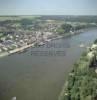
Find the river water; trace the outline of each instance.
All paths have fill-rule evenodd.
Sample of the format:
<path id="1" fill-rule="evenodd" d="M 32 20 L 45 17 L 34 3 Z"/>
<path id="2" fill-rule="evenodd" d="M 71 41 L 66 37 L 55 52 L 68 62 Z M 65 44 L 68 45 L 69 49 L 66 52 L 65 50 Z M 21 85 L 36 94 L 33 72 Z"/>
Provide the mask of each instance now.
<path id="1" fill-rule="evenodd" d="M 57 100 L 58 97 L 62 89 L 62 87 L 67 78 L 68 74 L 72 68 L 73 63 L 79 58 L 83 51 L 85 51 L 87 46 L 91 45 L 93 42 L 97 37 L 97 29 L 89 29 L 83 33 L 70 37 L 51 41 L 43 46 L 33 48 L 29 48 L 27 51 L 27 52 L 19 54 L 12 54 L 14 55 L 4 57 L 0 59 L 0 100 L 12 100 L 13 96 L 15 98 L 17 98 L 17 100 Z M 79 45 L 84 43 L 85 47 L 81 48 L 80 49 Z"/>

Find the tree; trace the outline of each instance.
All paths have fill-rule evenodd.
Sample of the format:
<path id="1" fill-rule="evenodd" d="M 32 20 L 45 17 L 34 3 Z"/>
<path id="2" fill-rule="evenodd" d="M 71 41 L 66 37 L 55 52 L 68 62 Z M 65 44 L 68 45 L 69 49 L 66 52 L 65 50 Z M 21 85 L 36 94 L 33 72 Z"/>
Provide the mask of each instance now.
<path id="1" fill-rule="evenodd" d="M 94 42 L 94 44 L 97 44 L 97 38 Z"/>
<path id="2" fill-rule="evenodd" d="M 64 24 L 60 26 L 62 27 L 61 28 L 65 30 L 65 32 L 70 32 L 70 31 L 72 27 L 72 25 L 68 24 Z"/>

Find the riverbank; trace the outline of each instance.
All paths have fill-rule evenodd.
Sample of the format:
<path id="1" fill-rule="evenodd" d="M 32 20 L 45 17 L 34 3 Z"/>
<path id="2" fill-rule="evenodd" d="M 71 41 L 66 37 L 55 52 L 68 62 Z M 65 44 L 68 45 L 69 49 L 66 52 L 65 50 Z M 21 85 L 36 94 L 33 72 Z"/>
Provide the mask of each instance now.
<path id="1" fill-rule="evenodd" d="M 19 52 L 21 52 L 26 49 L 30 47 L 35 47 L 35 44 L 37 43 L 32 43 L 34 44 L 30 44 L 19 48 L 17 48 L 13 50 L 11 50 L 7 52 L 7 51 L 0 54 L 0 58 L 6 56 Z M 71 34 L 69 33 L 66 35 L 62 36 L 58 36 L 51 39 L 49 39 L 45 42 L 50 42 L 52 40 L 59 39 L 64 37 L 71 36 Z M 45 43 L 41 44 L 42 45 Z"/>
<path id="2" fill-rule="evenodd" d="M 55 37 L 49 39 L 40 45 L 44 45 L 46 42 L 50 42 L 50 41 L 62 38 L 66 38 L 67 37 L 76 35 L 84 32 L 90 29 L 91 28 L 85 28 L 87 29 L 83 29 L 73 32 L 72 34 L 72 32 L 64 34 L 65 35 L 59 35 Z M 7 51 L 0 54 L 0 58 L 2 58 L 2 57 L 10 55 L 16 53 L 21 52 L 30 47 L 35 47 L 35 44 L 37 43 L 33 43 L 33 44 L 26 45 L 22 47 L 18 48 L 15 49 L 7 52 Z"/>
<path id="3" fill-rule="evenodd" d="M 83 33 L 89 30 L 93 29 L 93 27 L 91 28 L 87 28 L 79 30 L 74 32 L 66 33 L 64 34 L 51 39 L 52 40 L 60 39 L 61 38 L 65 38 L 76 35 Z M 94 29 L 96 28 L 95 26 Z"/>
<path id="4" fill-rule="evenodd" d="M 10 55 L 18 52 L 22 52 L 26 49 L 30 47 L 34 47 L 34 44 L 31 44 L 18 48 L 15 49 L 7 52 L 5 52 L 1 54 L 0 53 L 0 57 L 2 57 Z"/>
<path id="5" fill-rule="evenodd" d="M 76 62 L 78 63 L 75 63 L 72 70 L 69 74 L 68 78 L 64 85 L 59 97 L 58 100 L 97 100 L 97 91 L 96 93 L 97 87 L 97 83 L 96 85 L 97 81 L 97 43 L 93 44 L 86 52 L 82 54 L 81 58 Z M 95 41 L 97 42 L 97 40 Z"/>

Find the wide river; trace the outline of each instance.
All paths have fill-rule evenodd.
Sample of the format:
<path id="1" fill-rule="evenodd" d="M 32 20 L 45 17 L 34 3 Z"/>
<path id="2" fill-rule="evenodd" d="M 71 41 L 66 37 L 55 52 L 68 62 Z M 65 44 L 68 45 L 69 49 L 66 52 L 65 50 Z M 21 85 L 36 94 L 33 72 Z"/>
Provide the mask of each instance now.
<path id="1" fill-rule="evenodd" d="M 87 46 L 91 45 L 93 42 L 97 37 L 97 29 L 89 29 L 83 33 L 70 37 L 51 41 L 43 46 L 33 48 L 29 48 L 26 53 L 19 53 L 8 56 L 1 58 L 0 59 L 0 100 L 12 100 L 12 96 L 17 98 L 17 100 L 57 100 L 60 93 L 62 89 L 62 87 L 68 75 L 68 71 L 69 73 L 75 61 L 79 58 L 83 51 L 85 51 Z M 82 48 L 78 45 L 83 44 L 86 46 Z M 15 100 L 15 98 L 13 99 L 14 100 Z"/>

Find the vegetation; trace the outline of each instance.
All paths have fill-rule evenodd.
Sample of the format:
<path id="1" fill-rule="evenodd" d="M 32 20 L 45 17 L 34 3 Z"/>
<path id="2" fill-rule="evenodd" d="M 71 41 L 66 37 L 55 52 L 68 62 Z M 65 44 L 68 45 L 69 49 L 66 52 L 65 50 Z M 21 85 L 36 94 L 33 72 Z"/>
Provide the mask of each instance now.
<path id="1" fill-rule="evenodd" d="M 65 21 L 74 22 L 81 22 L 92 23 L 96 22 L 97 24 L 97 16 L 76 16 L 70 15 L 72 16 L 68 15 L 63 16 L 65 15 L 58 15 L 60 16 L 56 15 L 51 15 L 53 16 L 49 15 L 47 16 L 41 16 L 40 19 L 43 20 L 48 20 L 46 19 L 51 20 L 59 20 L 63 21 L 67 22 Z"/>
<path id="2" fill-rule="evenodd" d="M 57 32 L 60 34 L 64 34 L 72 32 L 70 31 L 74 32 L 78 31 L 82 29 L 84 29 L 90 26 L 86 25 L 83 25 L 79 24 L 74 26 L 73 24 L 69 24 L 65 23 L 66 24 L 62 24 L 57 30 Z"/>
<path id="3" fill-rule="evenodd" d="M 1 26 L 0 32 L 2 32 L 3 30 L 3 32 L 7 31 L 11 30 L 10 31 L 18 29 L 16 30 L 24 30 L 22 31 L 26 30 L 31 31 L 42 30 L 43 32 L 44 27 L 45 29 L 46 24 L 51 24 L 53 25 L 52 27 L 54 26 L 53 24 L 55 24 L 55 26 L 56 27 L 56 25 L 59 26 L 61 26 L 56 29 L 58 30 L 54 30 L 54 33 L 56 33 L 56 32 L 62 35 L 62 34 L 66 34 L 70 32 L 70 31 L 74 31 L 82 29 L 86 27 L 88 27 L 97 26 L 96 23 L 97 25 L 96 21 L 97 23 L 97 16 L 0 16 L 0 28 Z"/>
<path id="4" fill-rule="evenodd" d="M 70 31 L 72 27 L 70 24 L 64 24 L 60 26 L 62 27 L 61 28 L 65 30 L 65 32 L 70 32 Z"/>
<path id="5" fill-rule="evenodd" d="M 97 44 L 97 38 L 94 42 L 94 44 Z"/>
<path id="6" fill-rule="evenodd" d="M 0 33 L 0 39 L 6 36 L 5 35 L 4 33 Z"/>
<path id="7" fill-rule="evenodd" d="M 68 79 L 68 83 L 66 87 L 65 86 L 64 95 L 62 99 L 63 100 L 97 100 L 97 73 L 95 72 L 95 68 L 94 64 L 95 65 L 97 66 L 96 60 L 95 63 L 93 58 L 91 58 L 91 59 L 87 56 L 88 52 L 84 52 L 86 53 L 83 53 L 80 59 L 76 64 L 75 62 L 73 69 L 69 75 Z M 95 40 L 95 43 L 97 43 L 97 40 Z M 97 57 L 97 52 L 96 55 Z"/>

